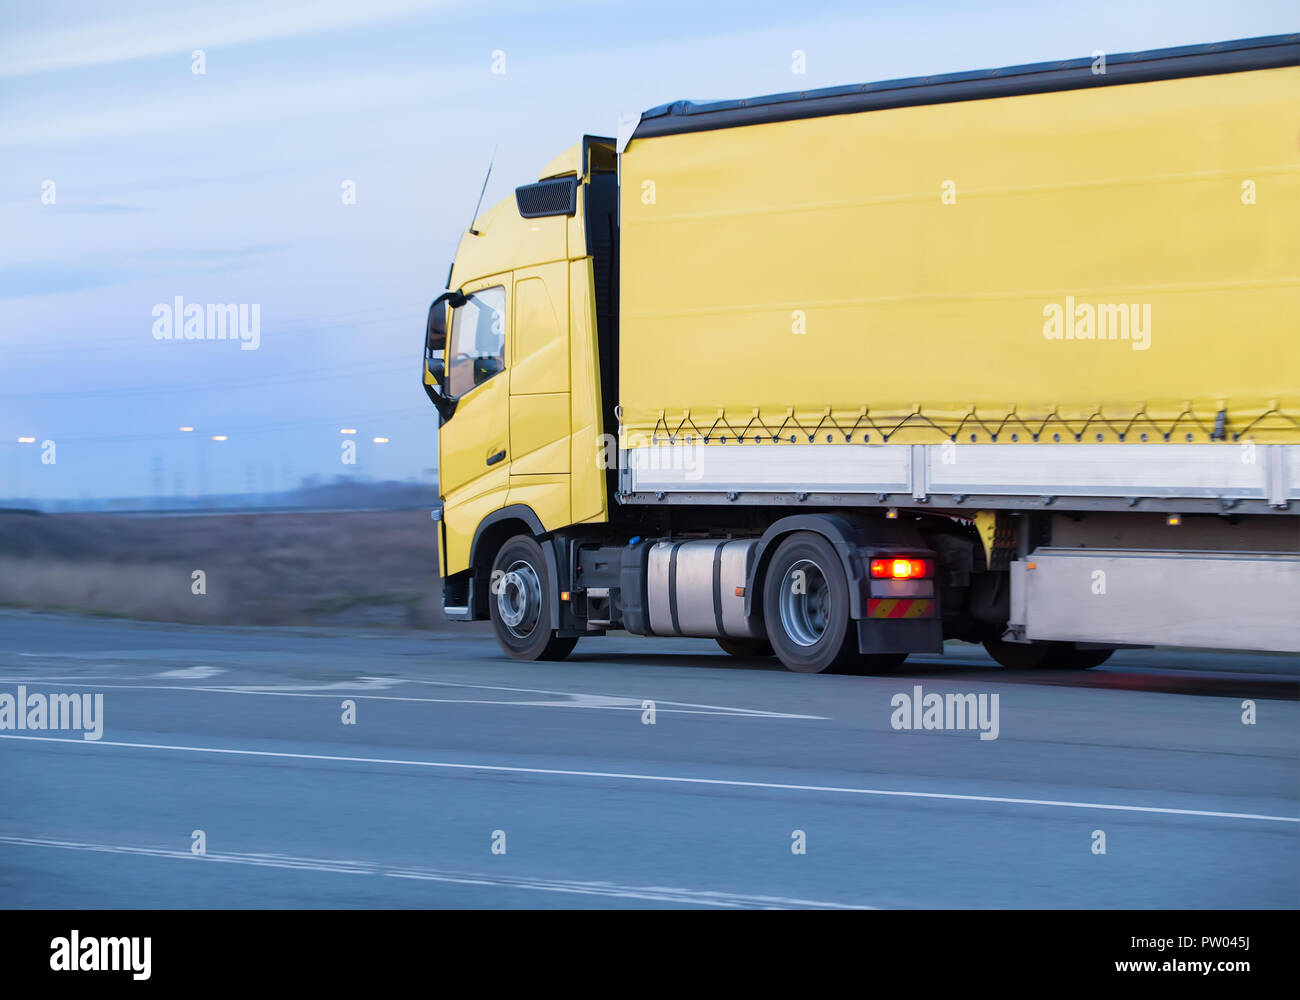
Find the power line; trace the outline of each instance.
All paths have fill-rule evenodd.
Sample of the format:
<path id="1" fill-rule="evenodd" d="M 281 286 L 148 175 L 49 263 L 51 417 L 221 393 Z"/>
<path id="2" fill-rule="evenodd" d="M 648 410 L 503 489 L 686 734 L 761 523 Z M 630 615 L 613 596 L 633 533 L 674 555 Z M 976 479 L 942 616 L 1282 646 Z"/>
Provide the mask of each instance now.
<path id="1" fill-rule="evenodd" d="M 401 315 L 354 322 L 305 326 L 301 324 L 317 324 L 320 320 L 336 318 L 348 315 L 362 315 L 385 312 L 405 312 L 424 307 L 420 304 L 409 306 L 397 306 L 368 310 L 359 310 L 352 313 L 339 313 L 313 318 L 302 318 L 286 321 L 287 327 L 273 327 L 261 336 L 294 336 L 334 329 L 354 328 L 406 321 L 407 315 Z M 70 340 L 0 346 L 0 351 L 11 352 L 38 352 L 74 348 L 80 351 L 97 351 L 151 346 L 160 342 L 150 338 L 136 336 L 128 338 L 104 338 L 96 340 Z"/>
<path id="2" fill-rule="evenodd" d="M 416 369 L 419 365 L 409 360 L 397 365 L 382 359 L 377 361 L 307 370 L 288 375 L 268 374 L 223 378 L 161 386 L 157 385 L 112 387 L 98 389 L 8 394 L 0 395 L 0 401 L 23 399 L 98 398 L 125 395 L 136 396 L 165 394 L 179 392 L 198 392 L 222 388 L 262 388 L 279 385 L 327 380 L 340 377 L 376 375 Z"/>

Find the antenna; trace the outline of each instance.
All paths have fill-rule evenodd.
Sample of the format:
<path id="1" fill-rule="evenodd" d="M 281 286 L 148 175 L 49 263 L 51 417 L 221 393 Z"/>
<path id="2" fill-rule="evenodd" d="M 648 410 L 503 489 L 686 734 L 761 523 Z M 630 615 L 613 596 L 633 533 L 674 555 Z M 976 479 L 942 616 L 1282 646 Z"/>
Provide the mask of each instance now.
<path id="1" fill-rule="evenodd" d="M 469 233 L 476 236 L 481 235 L 473 227 L 478 216 L 482 201 L 491 172 L 497 150 L 499 147 L 494 146 L 493 151 L 485 177 L 471 222 Z"/>

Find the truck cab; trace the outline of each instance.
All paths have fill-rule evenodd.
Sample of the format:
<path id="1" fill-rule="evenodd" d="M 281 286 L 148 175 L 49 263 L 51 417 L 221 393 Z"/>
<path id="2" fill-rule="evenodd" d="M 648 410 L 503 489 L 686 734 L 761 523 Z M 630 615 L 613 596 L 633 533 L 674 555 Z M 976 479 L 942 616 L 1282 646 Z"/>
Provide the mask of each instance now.
<path id="1" fill-rule="evenodd" d="M 440 556 L 446 616 L 466 620 L 486 618 L 490 567 L 474 566 L 503 539 L 523 531 L 537 535 L 571 524 L 606 522 L 609 493 L 605 471 L 597 460 L 613 415 L 616 330 L 617 169 L 613 140 L 587 136 L 550 163 L 537 179 L 483 212 L 461 238 L 446 290 L 432 305 L 427 328 L 423 384 L 439 412 Z"/>

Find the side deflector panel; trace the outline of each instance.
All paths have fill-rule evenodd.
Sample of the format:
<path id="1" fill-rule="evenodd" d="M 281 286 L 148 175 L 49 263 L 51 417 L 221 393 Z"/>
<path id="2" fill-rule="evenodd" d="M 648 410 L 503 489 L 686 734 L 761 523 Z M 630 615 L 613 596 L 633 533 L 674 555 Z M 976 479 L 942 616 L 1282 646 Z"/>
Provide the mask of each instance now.
<path id="1" fill-rule="evenodd" d="M 1021 626 L 1024 638 L 1099 643 L 1142 644 L 1300 652 L 1300 620 L 1295 611 L 1295 595 L 1300 592 L 1300 556 L 1252 552 L 1223 553 L 1041 548 L 1012 566 L 1012 627 Z"/>

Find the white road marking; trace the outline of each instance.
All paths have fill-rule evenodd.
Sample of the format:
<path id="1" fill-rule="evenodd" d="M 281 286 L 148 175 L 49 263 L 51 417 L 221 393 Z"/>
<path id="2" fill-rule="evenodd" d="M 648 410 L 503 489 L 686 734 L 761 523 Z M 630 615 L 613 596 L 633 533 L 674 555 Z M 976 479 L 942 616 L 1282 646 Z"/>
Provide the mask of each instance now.
<path id="1" fill-rule="evenodd" d="M 192 667 L 171 670 L 158 673 L 154 676 L 160 677 L 182 679 L 204 679 L 225 672 L 225 668 L 218 668 L 206 665 L 197 665 Z"/>
<path id="2" fill-rule="evenodd" d="M 772 908 L 875 909 L 868 906 L 772 896 L 764 896 L 653 886 L 633 886 L 601 881 L 593 882 L 446 871 L 409 866 L 387 866 L 365 861 L 311 858 L 277 854 L 230 852 L 193 855 L 188 850 L 142 847 L 0 835 L 0 844 L 173 859 L 191 862 L 221 863 L 385 877 L 459 884 L 488 886 L 728 908 Z"/>
<path id="3" fill-rule="evenodd" d="M 307 698 L 335 698 L 341 693 L 357 699 L 415 703 L 567 708 L 641 712 L 643 699 L 593 694 L 556 692 L 563 700 L 503 700 L 460 698 L 439 698 L 355 693 L 360 691 L 381 690 L 408 683 L 422 683 L 399 678 L 361 678 L 356 680 L 313 685 L 237 685 L 96 684 L 97 688 L 108 690 L 148 690 Z M 659 714 L 703 715 L 817 721 L 827 721 L 827 717 L 731 707 L 695 705 L 652 698 Z M 0 678 L 0 683 L 28 683 L 48 681 L 55 677 Z M 529 689 L 483 687 L 488 690 L 525 691 Z M 447 684 L 452 687 L 469 688 L 477 685 Z"/>
<path id="4" fill-rule="evenodd" d="M 597 695 L 569 692 L 471 683 L 412 679 L 407 683 L 521 693 L 550 695 L 578 699 L 602 699 L 632 703 L 640 710 L 639 699 L 628 697 Z M 826 717 L 724 706 L 666 701 L 653 699 L 656 705 L 671 705 L 686 708 L 708 710 L 721 714 L 739 714 L 775 718 L 826 721 Z M 513 702 L 510 704 L 557 704 L 552 702 Z M 593 702 L 589 705 L 580 705 L 576 707 L 607 707 Z"/>
<path id="5" fill-rule="evenodd" d="M 55 737 L 0 734 L 0 739 L 64 744 L 84 748 L 112 747 L 250 757 L 420 767 L 434 769 L 461 770 L 601 779 L 701 785 L 854 795 L 954 801 L 1201 817 L 1287 823 L 1300 823 L 1300 817 L 1149 806 L 950 793 L 752 781 L 747 780 L 540 768 L 519 766 L 430 761 L 228 748 L 154 744 L 103 740 L 89 741 Z"/>
<path id="6" fill-rule="evenodd" d="M 186 647 L 162 647 L 153 648 L 76 651 L 72 652 L 56 651 L 35 652 L 15 651 L 0 651 L 0 656 L 15 654 L 19 656 L 47 659 L 58 659 L 78 661 L 111 659 L 116 660 L 128 660 L 149 659 L 156 660 L 179 659 L 191 659 L 198 655 L 215 658 L 231 655 L 229 651 L 221 650 L 205 650 L 198 654 L 194 648 Z M 143 623 L 135 622 L 134 626 L 138 627 Z"/>
<path id="7" fill-rule="evenodd" d="M 110 680 L 123 680 L 122 674 L 118 673 L 100 675 L 90 674 L 62 675 L 49 675 L 38 673 L 34 673 L 15 677 L 0 678 L 0 683 L 41 684 L 52 681 L 81 681 L 105 679 Z M 99 687 L 104 685 L 95 685 Z"/>
<path id="8" fill-rule="evenodd" d="M 279 694 L 289 695 L 358 690 L 386 690 L 406 682 L 402 678 L 363 677 L 347 680 L 316 683 L 292 684 L 225 684 L 218 686 L 200 686 L 191 689 L 198 690 L 219 691 L 228 693 Z"/>

